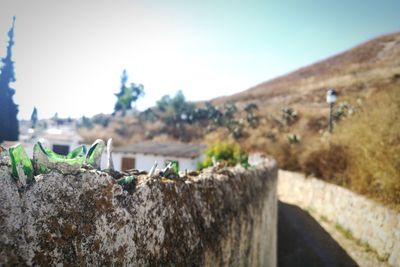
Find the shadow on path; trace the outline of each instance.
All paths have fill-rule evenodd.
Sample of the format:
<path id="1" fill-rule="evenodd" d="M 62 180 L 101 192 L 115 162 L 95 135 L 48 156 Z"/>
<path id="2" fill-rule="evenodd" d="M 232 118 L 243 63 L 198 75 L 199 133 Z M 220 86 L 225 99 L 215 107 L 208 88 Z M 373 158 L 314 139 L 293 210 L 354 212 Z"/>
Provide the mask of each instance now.
<path id="1" fill-rule="evenodd" d="M 339 245 L 319 224 L 309 213 L 301 209 L 297 206 L 284 203 L 279 200 L 278 207 L 278 267 L 301 266 L 307 267 L 318 266 L 358 266 L 356 263 Z"/>

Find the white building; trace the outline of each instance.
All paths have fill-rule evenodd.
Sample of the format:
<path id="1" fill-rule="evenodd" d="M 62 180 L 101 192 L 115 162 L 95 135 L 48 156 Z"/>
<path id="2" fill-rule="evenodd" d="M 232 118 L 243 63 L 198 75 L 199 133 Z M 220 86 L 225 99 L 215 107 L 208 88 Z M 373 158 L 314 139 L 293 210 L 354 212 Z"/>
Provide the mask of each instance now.
<path id="1" fill-rule="evenodd" d="M 169 161 L 173 160 L 178 162 L 179 168 L 181 171 L 188 170 L 196 170 L 198 162 L 203 161 L 203 152 L 206 147 L 205 145 L 196 144 L 174 143 L 143 142 L 142 142 L 138 143 L 114 148 L 113 156 L 114 168 L 119 171 L 122 171 L 130 169 L 136 169 L 149 171 L 155 162 L 157 162 L 159 168 L 163 168 Z M 101 163 L 105 163 L 104 159 Z"/>

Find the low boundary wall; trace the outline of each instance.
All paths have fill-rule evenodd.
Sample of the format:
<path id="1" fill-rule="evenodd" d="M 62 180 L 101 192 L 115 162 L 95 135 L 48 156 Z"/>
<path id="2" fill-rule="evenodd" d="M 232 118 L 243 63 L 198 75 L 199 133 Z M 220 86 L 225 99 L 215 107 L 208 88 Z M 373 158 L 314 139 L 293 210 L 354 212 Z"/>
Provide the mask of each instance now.
<path id="1" fill-rule="evenodd" d="M 18 188 L 12 178 L 9 166 L 0 165 L 0 265 L 74 265 L 185 266 L 276 266 L 277 216 L 277 197 L 276 192 L 277 172 L 276 161 L 270 160 L 249 170 L 238 168 L 207 169 L 200 174 L 177 179 L 168 179 L 160 177 L 149 178 L 143 173 L 137 176 L 136 188 L 131 192 L 125 190 L 112 179 L 107 173 L 93 170 L 86 170 L 74 175 L 64 175 L 56 172 L 35 177 L 36 182 L 27 188 Z"/>
<path id="2" fill-rule="evenodd" d="M 373 248 L 378 253 L 380 257 L 387 258 L 390 264 L 397 267 L 400 266 L 400 214 L 364 197 L 339 186 L 331 184 L 315 178 L 307 178 L 302 174 L 279 170 L 278 181 L 278 196 L 280 200 L 288 203 L 297 205 L 304 209 L 310 209 L 316 212 L 318 215 L 326 217 L 328 220 L 338 224 L 343 228 L 349 231 L 357 239 Z"/>

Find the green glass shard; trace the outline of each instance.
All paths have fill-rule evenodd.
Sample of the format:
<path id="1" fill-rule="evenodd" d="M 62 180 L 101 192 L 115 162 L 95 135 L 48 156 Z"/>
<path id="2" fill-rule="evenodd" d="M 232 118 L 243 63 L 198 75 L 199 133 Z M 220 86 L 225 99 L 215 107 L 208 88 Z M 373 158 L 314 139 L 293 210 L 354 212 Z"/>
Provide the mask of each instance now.
<path id="1" fill-rule="evenodd" d="M 84 145 L 80 145 L 82 146 L 79 146 L 74 149 L 70 152 L 68 154 L 66 157 L 66 158 L 70 159 L 82 156 L 85 156 L 87 151 L 86 150 L 86 146 Z"/>
<path id="2" fill-rule="evenodd" d="M 118 184 L 120 185 L 129 184 L 135 181 L 136 178 L 135 177 L 131 175 L 132 176 L 127 176 L 122 178 L 117 181 Z"/>
<path id="3" fill-rule="evenodd" d="M 15 179 L 17 179 L 24 185 L 32 183 L 34 180 L 34 169 L 31 161 L 25 151 L 25 150 L 21 144 L 16 145 L 9 148 L 9 152 L 12 166 L 12 174 Z"/>
<path id="4" fill-rule="evenodd" d="M 49 148 L 43 146 L 43 148 L 46 153 L 49 157 L 52 157 L 61 159 L 65 159 L 66 157 L 65 155 L 61 155 L 53 151 Z"/>
<path id="5" fill-rule="evenodd" d="M 130 175 L 132 176 L 127 176 L 122 178 L 117 181 L 118 184 L 122 186 L 123 189 L 129 192 L 133 192 L 135 190 L 136 184 L 135 182 L 136 178 L 137 177 Z"/>
<path id="6" fill-rule="evenodd" d="M 84 157 L 86 154 L 86 146 L 84 145 L 80 145 L 82 146 L 79 146 L 74 149 L 66 155 L 62 155 L 55 152 L 48 148 L 43 146 L 43 148 L 48 156 L 61 159 L 73 159 L 79 157 Z"/>
<path id="7" fill-rule="evenodd" d="M 160 175 L 167 178 L 171 178 L 179 176 L 179 165 L 177 161 L 170 161 L 166 167 L 160 172 Z"/>
<path id="8" fill-rule="evenodd" d="M 100 168 L 101 160 L 102 155 L 105 148 L 105 144 L 103 140 L 99 139 L 97 139 L 92 145 L 89 149 L 89 150 L 86 156 L 86 163 L 96 169 L 98 169 Z"/>
<path id="9" fill-rule="evenodd" d="M 172 161 L 171 163 L 171 167 L 170 167 L 176 175 L 177 174 L 179 173 L 179 165 L 177 161 Z"/>
<path id="10" fill-rule="evenodd" d="M 62 173 L 77 173 L 81 168 L 84 162 L 85 158 L 84 156 L 77 156 L 73 158 L 66 158 L 65 156 L 59 155 L 51 150 L 45 147 L 39 142 L 35 144 L 33 151 L 33 159 L 35 170 L 39 173 L 47 173 L 52 170 L 56 170 Z"/>

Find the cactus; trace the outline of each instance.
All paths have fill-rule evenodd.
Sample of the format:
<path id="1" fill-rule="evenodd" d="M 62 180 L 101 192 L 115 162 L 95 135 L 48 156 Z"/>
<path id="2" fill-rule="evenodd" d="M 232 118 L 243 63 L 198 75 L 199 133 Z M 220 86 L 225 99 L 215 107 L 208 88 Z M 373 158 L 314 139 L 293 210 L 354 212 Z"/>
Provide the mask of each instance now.
<path id="1" fill-rule="evenodd" d="M 232 120 L 228 121 L 227 126 L 226 126 L 228 130 L 232 135 L 235 139 L 237 139 L 243 137 L 244 129 L 244 124 L 242 119 L 238 120 Z"/>
<path id="2" fill-rule="evenodd" d="M 297 121 L 298 117 L 298 113 L 294 109 L 289 107 L 286 107 L 281 110 L 281 115 L 282 119 L 286 125 L 290 125 L 295 122 Z"/>
<path id="3" fill-rule="evenodd" d="M 288 134 L 287 137 L 290 144 L 294 144 L 299 143 L 301 139 L 300 136 L 290 133 L 292 134 Z"/>
<path id="4" fill-rule="evenodd" d="M 335 121 L 339 121 L 349 115 L 351 115 L 355 112 L 355 108 L 346 102 L 343 102 L 338 105 L 338 107 L 334 110 L 333 115 L 333 120 Z"/>
<path id="5" fill-rule="evenodd" d="M 273 131 L 270 130 L 268 131 L 264 134 L 265 138 L 269 139 L 274 142 L 276 141 L 276 137 Z"/>

